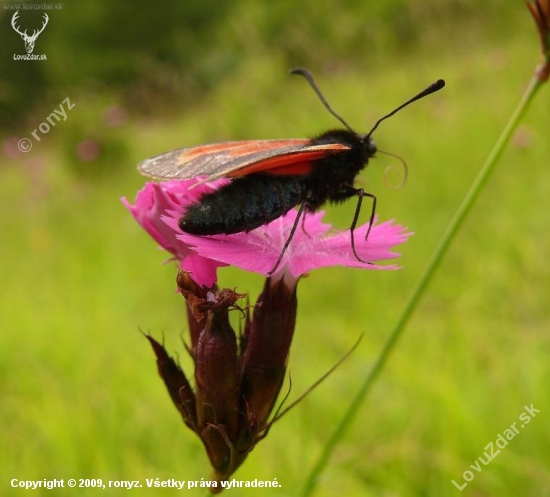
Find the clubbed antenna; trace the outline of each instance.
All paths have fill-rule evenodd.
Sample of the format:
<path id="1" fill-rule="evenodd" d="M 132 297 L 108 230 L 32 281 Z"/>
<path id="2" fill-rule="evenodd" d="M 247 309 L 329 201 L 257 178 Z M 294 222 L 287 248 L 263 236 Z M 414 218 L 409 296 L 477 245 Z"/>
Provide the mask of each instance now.
<path id="1" fill-rule="evenodd" d="M 327 110 L 343 124 L 349 130 L 354 133 L 356 132 L 348 125 L 346 121 L 333 110 L 317 86 L 312 76 L 308 70 L 304 68 L 295 68 L 290 71 L 290 74 L 303 76 L 308 82 L 315 92 Z"/>
<path id="2" fill-rule="evenodd" d="M 370 137 L 377 128 L 381 122 L 388 118 L 392 116 L 399 111 L 410 104 L 431 94 L 437 92 L 445 86 L 445 80 L 440 79 L 430 85 L 424 90 L 406 102 L 401 105 L 391 112 L 378 120 L 366 137 Z"/>
<path id="3" fill-rule="evenodd" d="M 445 86 L 445 80 L 439 79 L 421 92 L 395 109 L 393 111 L 379 119 L 368 134 L 367 137 L 370 137 L 377 128 L 381 122 L 390 117 L 405 107 L 414 102 L 440 90 Z M 303 76 L 308 82 L 323 104 L 325 108 L 345 126 L 349 130 L 354 133 L 355 132 L 342 117 L 333 110 L 317 86 L 310 72 L 304 68 L 295 68 L 290 71 L 291 74 L 295 74 Z"/>

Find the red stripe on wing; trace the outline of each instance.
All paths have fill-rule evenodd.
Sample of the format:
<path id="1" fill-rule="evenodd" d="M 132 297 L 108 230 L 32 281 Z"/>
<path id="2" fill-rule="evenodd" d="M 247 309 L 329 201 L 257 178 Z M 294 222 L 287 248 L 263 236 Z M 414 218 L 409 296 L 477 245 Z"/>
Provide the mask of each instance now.
<path id="1" fill-rule="evenodd" d="M 182 165 L 204 155 L 210 155 L 223 152 L 234 158 L 250 154 L 256 152 L 269 150 L 284 147 L 308 144 L 310 140 L 304 139 L 286 139 L 284 140 L 255 140 L 215 143 L 191 147 L 182 151 L 179 157 L 178 165 Z"/>
<path id="2" fill-rule="evenodd" d="M 144 175 L 161 180 L 181 180 L 201 176 L 205 176 L 208 181 L 223 177 L 237 177 L 260 172 L 265 174 L 280 175 L 301 175 L 310 173 L 312 166 L 310 162 L 349 150 L 349 146 L 338 143 L 320 144 L 313 145 L 309 139 L 286 139 L 284 140 L 257 140 L 234 142 L 217 143 L 184 148 L 165 153 L 146 160 L 138 165 L 138 170 Z"/>
<path id="3" fill-rule="evenodd" d="M 346 145 L 332 144 L 322 150 L 308 150 L 307 147 L 297 153 L 277 155 L 259 161 L 227 174 L 227 177 L 236 177 L 245 176 L 254 173 L 263 173 L 269 175 L 294 176 L 308 174 L 312 168 L 312 161 L 326 157 L 331 154 L 350 149 Z M 259 152 L 264 151 L 261 148 Z"/>

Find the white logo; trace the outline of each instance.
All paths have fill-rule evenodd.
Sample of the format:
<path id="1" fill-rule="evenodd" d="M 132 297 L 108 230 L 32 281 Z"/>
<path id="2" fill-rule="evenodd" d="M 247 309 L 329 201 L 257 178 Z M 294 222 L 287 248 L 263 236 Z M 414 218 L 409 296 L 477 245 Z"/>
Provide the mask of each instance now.
<path id="1" fill-rule="evenodd" d="M 12 18 L 11 24 L 14 30 L 19 34 L 20 34 L 24 41 L 27 54 L 32 54 L 37 37 L 39 36 L 46 26 L 49 20 L 48 15 L 44 12 L 44 21 L 42 26 L 40 30 L 34 30 L 32 36 L 27 35 L 27 30 L 21 32 L 16 25 L 16 22 L 19 11 L 16 11 Z"/>

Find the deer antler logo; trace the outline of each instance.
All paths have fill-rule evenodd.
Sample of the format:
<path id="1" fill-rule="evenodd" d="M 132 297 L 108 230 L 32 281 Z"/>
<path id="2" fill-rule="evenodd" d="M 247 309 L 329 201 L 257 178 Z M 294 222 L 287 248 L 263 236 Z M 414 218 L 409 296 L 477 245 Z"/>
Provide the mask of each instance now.
<path id="1" fill-rule="evenodd" d="M 16 11 L 12 18 L 11 23 L 13 28 L 17 33 L 21 35 L 25 43 L 25 47 L 28 54 L 32 53 L 34 49 L 34 45 L 37 38 L 42 31 L 43 31 L 49 20 L 48 15 L 44 12 L 44 21 L 41 30 L 34 30 L 32 36 L 27 35 L 27 31 L 21 32 L 16 25 L 16 22 L 19 11 Z"/>

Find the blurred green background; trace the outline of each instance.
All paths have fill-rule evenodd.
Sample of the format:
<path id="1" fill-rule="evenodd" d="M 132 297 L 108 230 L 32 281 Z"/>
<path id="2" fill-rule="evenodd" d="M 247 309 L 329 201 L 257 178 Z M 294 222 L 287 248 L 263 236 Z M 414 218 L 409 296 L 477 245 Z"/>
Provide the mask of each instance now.
<path id="1" fill-rule="evenodd" d="M 199 439 L 184 427 L 157 374 L 153 355 L 139 328 L 165 340 L 167 350 L 190 366 L 181 340 L 185 335 L 184 302 L 174 291 L 176 269 L 126 212 L 118 198 L 132 198 L 144 182 L 134 165 L 146 157 L 178 147 L 221 140 L 312 136 L 339 123 L 324 110 L 305 81 L 287 76 L 291 66 L 309 67 L 333 107 L 358 131 L 366 132 L 378 118 L 439 77 L 446 78 L 448 88 L 387 120 L 374 136 L 379 147 L 406 158 L 410 179 L 400 191 L 386 187 L 383 170 L 396 161 L 380 154 L 361 176 L 362 184 L 379 197 L 379 219 L 395 219 L 416 233 L 402 248 L 402 271 L 380 272 L 334 268 L 316 271 L 300 283 L 298 324 L 289 364 L 292 377 L 291 399 L 304 391 L 364 335 L 358 350 L 323 384 L 278 423 L 234 477 L 240 480 L 279 480 L 278 490 L 233 490 L 231 495 L 296 495 L 307 473 L 378 355 L 437 242 L 523 92 L 538 60 L 538 37 L 523 1 L 426 0 L 265 2 L 254 0 L 183 2 L 64 3 L 61 10 L 47 10 L 49 23 L 36 42 L 34 53 L 48 55 L 45 61 L 13 60 L 13 54 L 25 54 L 24 43 L 10 25 L 14 10 L 0 9 L 0 182 L 1 222 L 0 445 L 1 495 L 22 494 L 9 486 L 10 479 L 97 478 L 108 480 L 164 479 L 199 480 L 211 472 Z M 549 304 L 550 186 L 550 92 L 542 90 L 414 316 L 401 343 L 323 475 L 316 496 L 441 496 L 461 494 L 451 481 L 464 484 L 463 474 L 530 404 L 541 411 L 462 491 L 469 496 L 550 496 Z M 263 280 L 238 270 L 221 270 L 221 283 L 256 297 Z M 67 98 L 74 107 L 46 133 L 32 133 Z M 327 218 L 338 227 L 347 228 L 355 205 L 328 208 Z M 20 12 L 19 25 L 30 30 L 41 27 L 43 10 Z M 56 490 L 55 495 L 97 495 L 98 489 Z M 131 495 L 171 495 L 175 489 L 140 490 Z M 30 139 L 33 149 L 23 154 L 17 146 L 22 137 Z"/>

